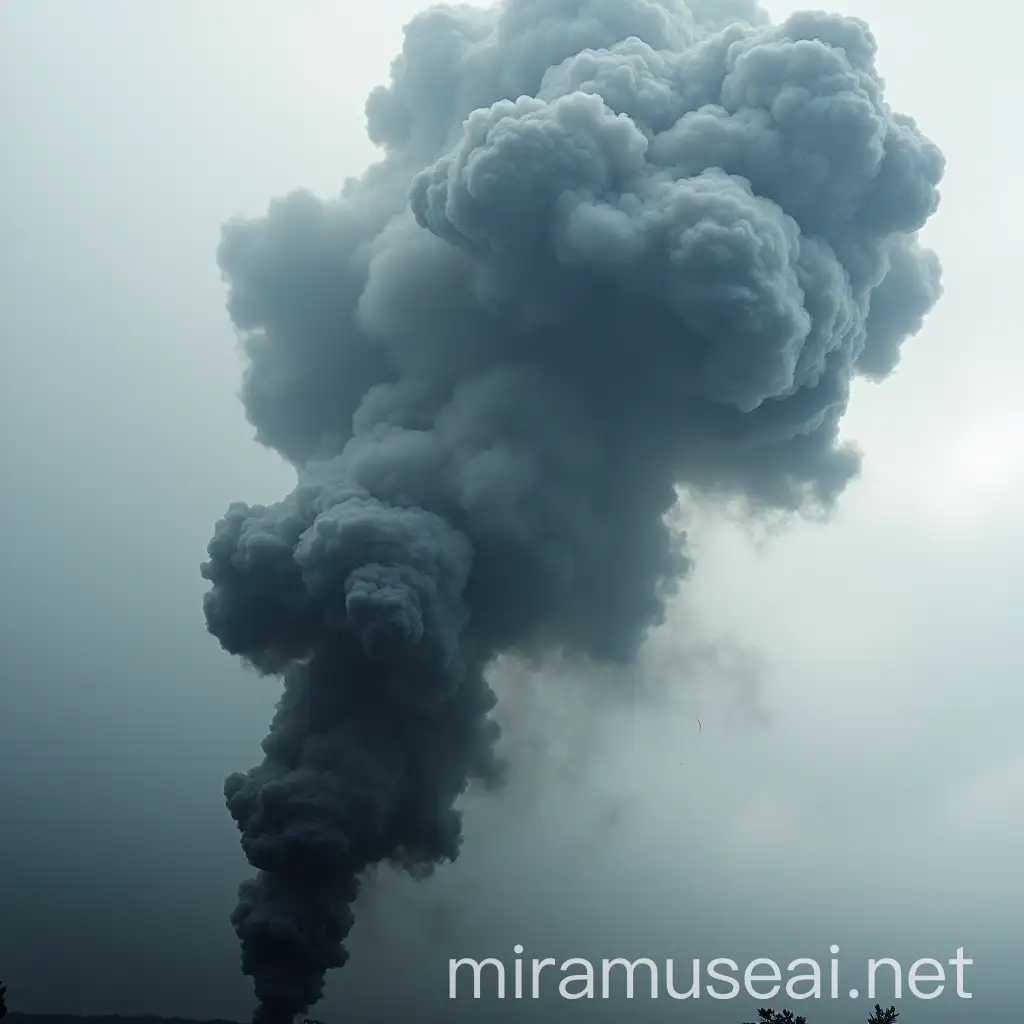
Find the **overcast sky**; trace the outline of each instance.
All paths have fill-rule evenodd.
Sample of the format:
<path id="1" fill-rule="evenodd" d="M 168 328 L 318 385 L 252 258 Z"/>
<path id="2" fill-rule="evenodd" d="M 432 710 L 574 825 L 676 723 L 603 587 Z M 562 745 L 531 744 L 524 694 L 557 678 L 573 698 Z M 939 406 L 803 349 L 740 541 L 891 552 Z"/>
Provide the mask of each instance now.
<path id="1" fill-rule="evenodd" d="M 867 19 L 879 40 L 890 102 L 913 115 L 949 160 L 941 208 L 924 235 L 944 263 L 945 295 L 884 385 L 858 384 L 845 432 L 865 450 L 865 470 L 829 524 L 797 523 L 769 535 L 705 512 L 692 523 L 697 572 L 637 668 L 644 696 L 595 709 L 594 680 L 576 680 L 572 667 L 500 668 L 515 776 L 507 794 L 468 800 L 464 858 L 424 885 L 383 877 L 363 901 L 350 966 L 333 978 L 318 1015 L 328 1019 L 475 1018 L 472 1004 L 446 1004 L 448 956 L 526 956 L 827 957 L 835 942 L 850 973 L 865 956 L 950 958 L 964 945 L 973 1003 L 905 1001 L 900 1022 L 1019 1019 L 1018 979 L 1024 905 L 1024 747 L 1020 740 L 1024 636 L 1019 629 L 1024 455 L 1018 261 L 1024 153 L 1019 130 L 1021 11 L 1008 0 L 946 5 L 915 0 L 846 0 L 826 7 Z M 327 196 L 375 158 L 364 132 L 363 99 L 385 76 L 418 0 L 283 3 L 264 0 L 93 0 L 89 4 L 10 0 L 0 6 L 0 668 L 0 971 L 16 1010 L 247 1018 L 252 1001 L 228 918 L 245 865 L 222 795 L 223 777 L 256 762 L 279 684 L 247 673 L 206 633 L 199 568 L 213 524 L 232 500 L 273 501 L 290 489 L 294 472 L 255 443 L 237 398 L 241 364 L 214 255 L 222 222 L 299 186 Z M 810 1024 L 866 1018 L 865 999 L 809 1006 Z M 551 1005 L 551 1020 L 614 1019 L 621 1007 Z M 687 1019 L 741 1021 L 748 1006 L 702 1004 Z M 679 1006 L 639 1002 L 630 1012 L 649 1020 L 679 1019 Z M 538 1019 L 526 1004 L 504 1006 L 511 1019 Z M 768 3 L 777 18 L 802 6 Z"/>

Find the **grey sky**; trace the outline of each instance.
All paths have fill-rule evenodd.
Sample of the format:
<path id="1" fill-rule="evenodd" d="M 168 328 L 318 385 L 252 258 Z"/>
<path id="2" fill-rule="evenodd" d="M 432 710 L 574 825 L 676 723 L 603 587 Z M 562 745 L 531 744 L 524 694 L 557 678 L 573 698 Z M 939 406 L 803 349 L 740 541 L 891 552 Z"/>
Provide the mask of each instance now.
<path id="1" fill-rule="evenodd" d="M 641 664 L 655 696 L 601 715 L 572 708 L 576 687 L 562 678 L 558 708 L 530 715 L 527 697 L 507 703 L 514 741 L 533 728 L 568 738 L 567 750 L 528 760 L 507 795 L 469 801 L 464 859 L 424 886 L 385 878 L 365 902 L 349 968 L 333 979 L 320 1016 L 338 1016 L 354 1000 L 363 1020 L 451 1011 L 444 998 L 447 956 L 504 955 L 519 941 L 531 955 L 820 956 L 838 941 L 849 968 L 860 956 L 974 956 L 974 1005 L 906 1003 L 901 1020 L 1016 1019 L 1014 959 L 1021 940 L 1024 767 L 1018 729 L 1024 648 L 1014 615 L 1024 548 L 1015 512 L 1024 490 L 1024 420 L 1015 297 L 1022 147 L 1013 126 L 1021 80 L 1013 43 L 1023 26 L 1016 6 L 996 1 L 972 10 L 896 0 L 826 5 L 867 19 L 879 40 L 889 100 L 915 116 L 948 157 L 942 207 L 924 236 L 943 258 L 945 295 L 884 386 L 860 385 L 844 427 L 866 452 L 865 470 L 828 526 L 801 524 L 762 538 L 709 514 L 694 525 L 697 574 Z M 5 141 L 0 198 L 0 577 L 1 723 L 0 971 L 16 1009 L 79 1012 L 140 1012 L 245 1018 L 252 1002 L 227 917 L 245 867 L 221 793 L 222 777 L 255 761 L 277 687 L 243 672 L 205 632 L 198 567 L 213 523 L 231 500 L 272 501 L 290 487 L 291 471 L 254 443 L 236 398 L 240 369 L 213 254 L 223 220 L 301 185 L 326 195 L 374 156 L 363 132 L 363 101 L 401 45 L 401 26 L 422 3 L 379 2 L 360 12 L 341 4 L 102 2 L 79 6 L 27 1 L 0 6 L 0 133 Z M 731 670 L 676 670 L 671 648 L 725 635 L 757 652 Z M 809 1007 L 812 1022 L 863 1018 L 858 1005 Z M 614 1007 L 553 1007 L 570 1020 L 614 1015 Z M 701 1008 L 700 1019 L 744 1020 L 739 1004 Z M 804 5 L 767 4 L 775 17 Z M 665 1020 L 676 1006 L 641 1008 Z"/>

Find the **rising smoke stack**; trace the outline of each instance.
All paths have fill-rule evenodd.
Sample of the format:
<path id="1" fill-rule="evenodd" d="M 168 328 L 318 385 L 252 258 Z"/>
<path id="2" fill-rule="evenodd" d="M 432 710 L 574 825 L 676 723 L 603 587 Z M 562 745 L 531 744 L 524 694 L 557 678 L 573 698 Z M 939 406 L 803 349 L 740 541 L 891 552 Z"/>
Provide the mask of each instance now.
<path id="1" fill-rule="evenodd" d="M 343 964 L 361 873 L 385 861 L 421 874 L 459 854 L 461 822 L 454 805 L 470 781 L 498 778 L 486 667 L 500 651 L 557 649 L 595 659 L 629 661 L 689 565 L 682 541 L 664 523 L 679 488 L 738 497 L 754 509 L 829 507 L 858 470 L 858 454 L 837 440 L 853 377 L 884 378 L 940 293 L 938 261 L 915 238 L 937 205 L 944 158 L 909 119 L 888 108 L 875 67 L 875 41 L 863 22 L 821 13 L 795 15 L 776 27 L 747 0 L 509 0 L 496 8 L 434 7 L 412 20 L 390 81 L 367 101 L 368 131 L 384 158 L 330 202 L 300 192 L 273 203 L 264 219 L 229 224 L 219 252 L 234 322 L 247 341 L 244 405 L 260 439 L 297 467 L 297 489 L 275 506 L 232 505 L 209 544 L 207 623 L 224 648 L 285 683 L 259 766 L 226 782 L 227 801 L 256 877 L 243 884 L 233 919 L 265 1022 L 287 1022 L 321 998 L 326 972 Z"/>

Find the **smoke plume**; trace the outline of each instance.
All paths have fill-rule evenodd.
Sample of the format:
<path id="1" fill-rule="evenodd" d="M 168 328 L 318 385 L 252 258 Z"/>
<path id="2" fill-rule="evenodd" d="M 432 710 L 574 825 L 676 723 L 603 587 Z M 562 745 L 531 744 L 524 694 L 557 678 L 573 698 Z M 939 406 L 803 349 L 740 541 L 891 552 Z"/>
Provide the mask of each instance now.
<path id="1" fill-rule="evenodd" d="M 233 921 L 264 1021 L 286 1021 L 321 998 L 326 971 L 343 965 L 361 874 L 383 862 L 424 874 L 459 855 L 461 824 L 455 803 L 470 782 L 499 780 L 487 665 L 502 651 L 627 663 L 690 566 L 683 540 L 664 521 L 680 492 L 734 497 L 753 510 L 828 510 L 858 470 L 860 456 L 837 436 L 854 377 L 884 378 L 940 293 L 938 261 L 915 237 L 937 206 L 942 153 L 884 100 L 873 35 L 862 21 L 821 13 L 798 13 L 776 27 L 748 0 L 510 0 L 490 9 L 441 5 L 410 22 L 390 80 L 367 99 L 368 132 L 383 158 L 328 202 L 300 192 L 273 202 L 264 218 L 226 226 L 218 258 L 230 287 L 229 311 L 248 348 L 243 400 L 258 439 L 295 464 L 297 488 L 274 506 L 232 505 L 217 526 L 204 567 L 208 627 L 225 649 L 285 683 L 259 766 L 226 780 L 226 799 L 256 877 L 242 885 Z"/>

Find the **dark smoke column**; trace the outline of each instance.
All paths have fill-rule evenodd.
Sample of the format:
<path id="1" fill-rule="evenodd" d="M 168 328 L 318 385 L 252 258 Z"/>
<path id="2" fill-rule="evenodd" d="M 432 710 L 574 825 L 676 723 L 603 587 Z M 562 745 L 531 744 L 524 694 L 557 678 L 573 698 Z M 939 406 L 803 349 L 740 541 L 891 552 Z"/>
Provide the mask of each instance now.
<path id="1" fill-rule="evenodd" d="M 689 565 L 683 542 L 663 522 L 678 493 L 733 495 L 753 509 L 829 508 L 858 469 L 858 454 L 837 441 L 853 378 L 884 378 L 940 293 L 938 261 L 915 237 L 936 207 L 944 159 L 908 118 L 887 107 L 875 68 L 875 41 L 864 23 L 826 14 L 800 14 L 775 27 L 747 0 L 512 0 L 492 9 L 436 7 L 411 22 L 389 85 L 368 98 L 368 129 L 384 158 L 329 203 L 301 193 L 273 203 L 265 219 L 228 225 L 218 256 L 250 361 L 242 394 L 258 438 L 295 464 L 297 489 L 275 506 L 232 505 L 208 547 L 206 619 L 224 648 L 285 682 L 260 766 L 227 780 L 226 797 L 256 877 L 243 885 L 233 919 L 265 1021 L 286 1021 L 320 999 L 327 970 L 342 965 L 361 873 L 385 861 L 422 873 L 458 855 L 461 825 L 455 802 L 471 780 L 495 781 L 493 699 L 483 673 L 499 651 L 558 649 L 594 659 L 629 660 Z"/>

